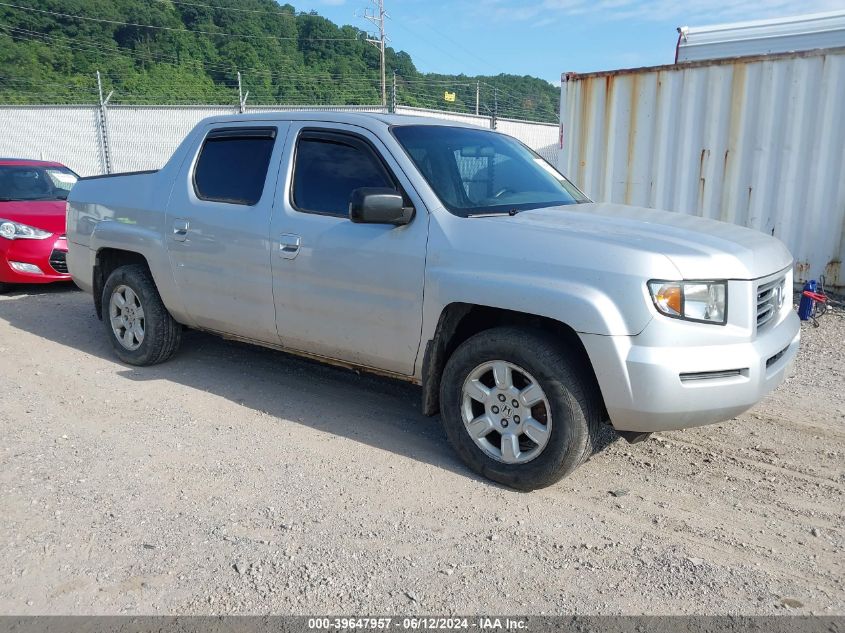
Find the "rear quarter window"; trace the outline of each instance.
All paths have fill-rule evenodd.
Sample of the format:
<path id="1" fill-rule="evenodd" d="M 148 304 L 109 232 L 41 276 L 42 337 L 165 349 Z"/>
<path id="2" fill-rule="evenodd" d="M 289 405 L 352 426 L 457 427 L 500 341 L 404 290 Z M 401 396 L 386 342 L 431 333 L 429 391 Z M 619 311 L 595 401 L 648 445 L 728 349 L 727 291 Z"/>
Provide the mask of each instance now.
<path id="1" fill-rule="evenodd" d="M 276 135 L 275 128 L 225 128 L 211 131 L 205 139 L 196 164 L 194 174 L 194 187 L 197 197 L 203 200 L 251 206 L 257 204 L 263 192 Z"/>

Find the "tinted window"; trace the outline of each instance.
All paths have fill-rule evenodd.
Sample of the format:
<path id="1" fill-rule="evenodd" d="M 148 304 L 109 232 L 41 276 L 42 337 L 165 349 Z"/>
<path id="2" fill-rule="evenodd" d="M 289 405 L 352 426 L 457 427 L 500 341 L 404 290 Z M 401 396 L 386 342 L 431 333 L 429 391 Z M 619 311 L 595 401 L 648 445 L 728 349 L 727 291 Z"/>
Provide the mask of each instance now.
<path id="1" fill-rule="evenodd" d="M 412 126 L 393 127 L 394 134 L 445 206 L 454 213 L 463 216 L 481 213 L 506 213 L 510 211 L 571 204 L 586 201 L 585 197 L 544 159 L 513 138 L 490 131 L 442 126 Z"/>
<path id="2" fill-rule="evenodd" d="M 67 168 L 50 166 L 0 166 L 0 201 L 55 200 L 66 200 L 70 191 L 77 180 L 77 176 Z"/>
<path id="3" fill-rule="evenodd" d="M 342 135 L 326 135 L 315 137 L 301 136 L 297 145 L 294 176 L 293 197 L 295 207 L 304 211 L 342 216 L 347 216 L 350 197 L 353 190 L 362 187 L 396 187 L 379 160 L 365 143 L 351 137 L 347 141 Z"/>
<path id="4" fill-rule="evenodd" d="M 274 129 L 246 130 L 216 130 L 210 133 L 203 146 L 196 166 L 194 179 L 196 194 L 200 199 L 246 205 L 254 205 L 259 201 L 264 188 L 275 137 Z"/>

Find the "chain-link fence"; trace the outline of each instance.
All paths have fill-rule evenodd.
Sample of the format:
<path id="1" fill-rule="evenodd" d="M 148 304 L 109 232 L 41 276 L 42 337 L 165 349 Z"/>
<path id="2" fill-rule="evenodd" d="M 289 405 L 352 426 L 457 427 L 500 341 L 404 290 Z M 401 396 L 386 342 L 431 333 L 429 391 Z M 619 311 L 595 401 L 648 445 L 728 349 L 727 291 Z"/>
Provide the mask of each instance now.
<path id="1" fill-rule="evenodd" d="M 228 106 L 134 106 L 124 105 L 96 106 L 0 106 L 0 156 L 54 160 L 67 165 L 82 176 L 160 168 L 191 129 L 204 117 L 236 113 L 239 109 Z M 555 164 L 557 160 L 559 132 L 556 125 L 506 119 L 494 119 L 490 117 L 399 106 L 396 113 L 447 119 L 499 130 L 517 138 Z M 298 111 L 310 109 L 358 112 L 383 112 L 382 106 L 274 106 L 248 108 L 248 112 Z"/>

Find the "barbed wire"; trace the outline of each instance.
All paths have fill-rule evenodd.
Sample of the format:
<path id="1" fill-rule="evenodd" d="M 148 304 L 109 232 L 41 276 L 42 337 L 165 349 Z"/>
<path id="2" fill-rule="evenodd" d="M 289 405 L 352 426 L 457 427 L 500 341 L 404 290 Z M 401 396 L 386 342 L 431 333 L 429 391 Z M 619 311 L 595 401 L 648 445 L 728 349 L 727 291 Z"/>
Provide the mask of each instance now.
<path id="1" fill-rule="evenodd" d="M 19 38 L 74 50 L 87 50 L 108 59 L 131 58 L 181 69 L 195 65 L 213 71 L 209 85 L 196 87 L 186 94 L 177 77 L 169 81 L 159 81 L 153 93 L 128 87 L 114 71 L 106 70 L 103 74 L 107 89 L 114 89 L 113 102 L 119 104 L 145 104 L 156 105 L 205 104 L 222 99 L 237 102 L 238 82 L 231 76 L 238 71 L 232 65 L 191 58 L 173 62 L 171 56 L 74 38 L 53 35 L 0 23 L 0 30 Z M 404 77 L 396 76 L 396 98 L 399 105 L 424 107 L 462 114 L 474 114 L 476 109 L 476 87 L 479 112 L 485 115 L 527 120 L 547 119 L 556 122 L 557 110 L 541 103 L 541 95 L 517 96 L 485 81 L 462 77 L 454 78 Z M 251 104 L 286 105 L 369 105 L 378 101 L 378 78 L 343 74 L 276 71 L 260 68 L 241 69 L 243 90 L 251 90 Z M 72 84 L 21 77 L 0 77 L 0 93 L 3 99 L 14 102 L 79 103 L 94 101 L 96 94 L 95 81 L 92 75 L 91 80 L 74 77 Z M 426 89 L 457 93 L 455 101 L 447 101 Z M 534 100 L 534 106 L 526 111 L 525 102 Z"/>

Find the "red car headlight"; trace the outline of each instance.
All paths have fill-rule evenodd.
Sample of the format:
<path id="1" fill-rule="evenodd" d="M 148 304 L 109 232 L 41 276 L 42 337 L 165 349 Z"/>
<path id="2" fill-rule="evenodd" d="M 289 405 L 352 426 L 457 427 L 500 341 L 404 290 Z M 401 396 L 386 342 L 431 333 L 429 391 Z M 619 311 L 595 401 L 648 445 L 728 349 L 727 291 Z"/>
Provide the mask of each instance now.
<path id="1" fill-rule="evenodd" d="M 34 239 L 38 240 L 45 239 L 51 236 L 51 232 L 46 231 L 30 226 L 8 220 L 0 219 L 0 238 L 4 238 L 9 240 L 24 239 Z"/>

